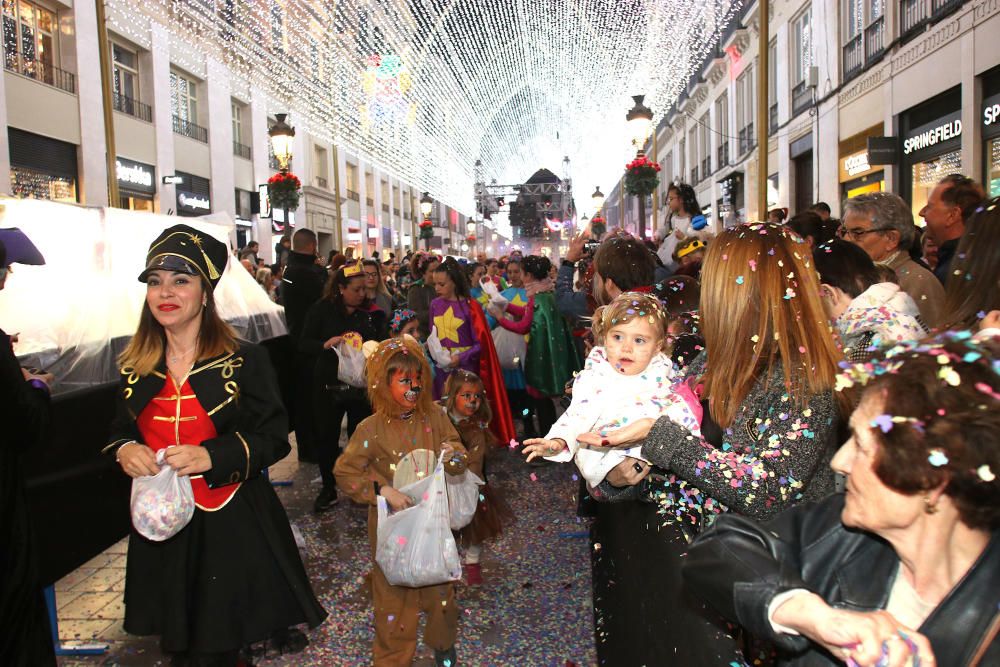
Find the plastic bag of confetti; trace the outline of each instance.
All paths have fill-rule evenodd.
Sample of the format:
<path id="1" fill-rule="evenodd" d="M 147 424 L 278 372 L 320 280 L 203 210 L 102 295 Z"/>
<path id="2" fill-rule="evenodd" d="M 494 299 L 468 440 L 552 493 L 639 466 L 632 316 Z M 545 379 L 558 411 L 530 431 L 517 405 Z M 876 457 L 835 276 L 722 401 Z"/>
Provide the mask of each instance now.
<path id="1" fill-rule="evenodd" d="M 164 541 L 175 535 L 189 523 L 194 513 L 195 504 L 189 476 L 179 476 L 174 469 L 164 463 L 165 448 L 157 452 L 156 459 L 161 468 L 160 472 L 154 476 L 145 476 L 133 479 L 132 485 L 130 507 L 132 522 L 138 533 L 152 541 Z"/>
<path id="2" fill-rule="evenodd" d="M 361 337 L 356 335 L 345 335 L 343 340 L 334 348 L 339 358 L 338 371 L 337 375 L 339 380 L 353 387 L 360 388 L 367 388 L 365 373 L 366 358 L 363 352 Z"/>
<path id="3" fill-rule="evenodd" d="M 526 352 L 526 344 L 525 336 L 508 330 L 499 326 L 491 331 L 499 363 L 502 369 L 507 370 L 521 369 Z"/>
<path id="4" fill-rule="evenodd" d="M 446 475 L 446 482 L 450 519 L 450 526 L 452 530 L 458 530 L 470 524 L 475 513 L 479 500 L 480 491 L 479 487 L 484 485 L 484 481 L 472 472 L 468 470 L 460 475 Z"/>
<path id="5" fill-rule="evenodd" d="M 505 310 L 510 301 L 507 298 L 502 296 L 498 289 L 497 285 L 488 277 L 483 277 L 480 282 L 480 286 L 486 294 L 490 305 L 500 309 L 501 311 Z"/>
<path id="6" fill-rule="evenodd" d="M 451 353 L 441 345 L 436 326 L 433 326 L 427 341 L 427 348 L 430 355 L 434 362 L 440 367 L 444 369 L 449 369 L 452 365 Z"/>
<path id="7" fill-rule="evenodd" d="M 462 574 L 458 551 L 450 526 L 448 499 L 442 455 L 438 460 L 433 474 L 398 490 L 414 500 L 414 506 L 390 514 L 384 497 L 378 496 L 378 512 L 376 561 L 390 584 L 408 587 L 420 587 L 440 584 L 459 579 Z"/>

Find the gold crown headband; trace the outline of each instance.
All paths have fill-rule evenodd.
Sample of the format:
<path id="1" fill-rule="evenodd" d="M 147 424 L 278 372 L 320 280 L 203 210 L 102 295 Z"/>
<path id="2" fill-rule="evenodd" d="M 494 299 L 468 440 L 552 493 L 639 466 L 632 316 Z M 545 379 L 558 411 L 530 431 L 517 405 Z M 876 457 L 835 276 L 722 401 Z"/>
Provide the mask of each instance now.
<path id="1" fill-rule="evenodd" d="M 346 265 L 343 267 L 344 275 L 345 277 L 349 278 L 363 273 L 363 264 L 360 259 L 356 264 L 352 265 Z"/>

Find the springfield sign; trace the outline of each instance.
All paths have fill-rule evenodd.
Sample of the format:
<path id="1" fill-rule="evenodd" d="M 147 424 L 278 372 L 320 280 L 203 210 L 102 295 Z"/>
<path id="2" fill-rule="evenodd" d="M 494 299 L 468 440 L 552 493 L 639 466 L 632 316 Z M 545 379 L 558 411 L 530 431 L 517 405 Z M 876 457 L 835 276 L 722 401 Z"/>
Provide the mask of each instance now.
<path id="1" fill-rule="evenodd" d="M 904 155 L 930 148 L 940 143 L 960 137 L 962 132 L 962 121 L 956 117 L 952 119 L 940 121 L 915 129 L 904 139 L 903 146 Z"/>

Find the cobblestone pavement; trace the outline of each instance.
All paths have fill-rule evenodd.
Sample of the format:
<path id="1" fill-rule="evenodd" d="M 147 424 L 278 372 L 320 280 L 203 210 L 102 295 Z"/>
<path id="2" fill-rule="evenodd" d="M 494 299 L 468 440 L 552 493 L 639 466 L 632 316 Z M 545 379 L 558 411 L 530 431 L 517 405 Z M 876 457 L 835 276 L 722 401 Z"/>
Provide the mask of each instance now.
<path id="1" fill-rule="evenodd" d="M 497 450 L 489 462 L 490 483 L 503 490 L 519 519 L 501 538 L 485 547 L 482 564 L 484 583 L 478 587 L 458 586 L 458 599 L 462 609 L 458 645 L 459 665 L 478 666 L 559 667 L 596 664 L 592 613 L 588 524 L 574 516 L 576 487 L 572 465 L 526 466 L 518 451 Z M 372 614 L 364 577 L 371 567 L 365 527 L 366 509 L 345 499 L 328 512 L 316 515 L 310 510 L 320 483 L 315 465 L 299 464 L 294 453 L 270 470 L 273 481 L 292 480 L 292 486 L 278 486 L 277 492 L 306 543 L 302 553 L 315 590 L 330 616 L 323 625 L 309 633 L 311 644 L 303 653 L 289 656 L 268 655 L 260 664 L 280 666 L 358 666 L 370 664 L 370 648 L 373 635 Z M 62 642 L 99 640 L 111 644 L 107 656 L 58 659 L 64 667 L 99 665 L 139 666 L 168 664 L 159 651 L 156 639 L 129 636 L 122 630 L 126 543 L 124 539 L 55 584 Z M 414 665 L 433 667 L 432 650 L 420 644 Z"/>

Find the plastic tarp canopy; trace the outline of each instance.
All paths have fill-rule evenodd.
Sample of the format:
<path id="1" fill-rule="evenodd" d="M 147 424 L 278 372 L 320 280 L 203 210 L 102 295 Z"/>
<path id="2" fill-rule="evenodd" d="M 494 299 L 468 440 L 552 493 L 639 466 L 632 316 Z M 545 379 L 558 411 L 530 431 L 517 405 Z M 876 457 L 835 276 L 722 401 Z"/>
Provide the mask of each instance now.
<path id="1" fill-rule="evenodd" d="M 45 266 L 14 265 L 0 296 L 0 327 L 20 338 L 14 349 L 22 365 L 52 372 L 56 377 L 53 394 L 65 393 L 119 380 L 116 359 L 136 329 L 145 297 L 145 284 L 138 281 L 150 243 L 166 228 L 182 222 L 231 246 L 230 235 L 235 223 L 225 214 L 186 218 L 109 208 L 93 208 L 35 200 L 0 199 L 0 228 L 20 227 L 47 259 Z M 214 295 L 220 315 L 233 326 L 240 337 L 253 343 L 287 334 L 283 308 L 273 302 L 232 253 Z"/>

